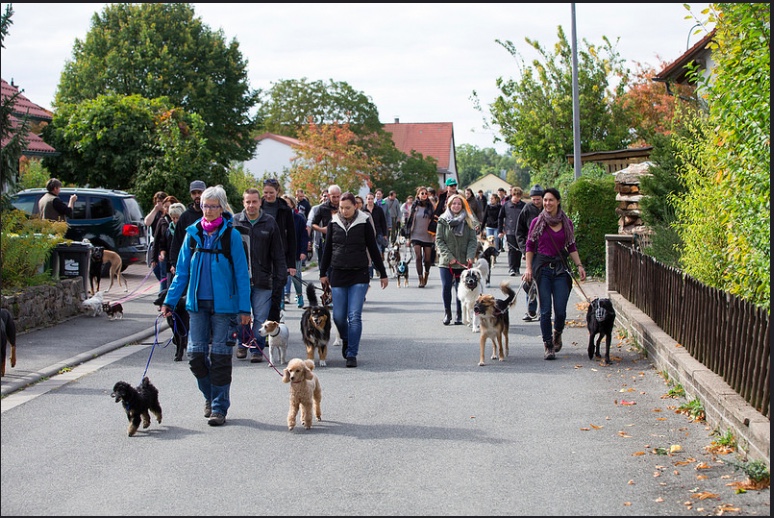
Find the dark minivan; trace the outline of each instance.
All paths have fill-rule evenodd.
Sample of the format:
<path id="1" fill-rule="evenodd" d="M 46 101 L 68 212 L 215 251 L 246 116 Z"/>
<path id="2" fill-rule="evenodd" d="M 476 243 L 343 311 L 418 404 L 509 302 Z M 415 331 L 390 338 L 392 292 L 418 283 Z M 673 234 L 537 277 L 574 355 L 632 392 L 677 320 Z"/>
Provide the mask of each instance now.
<path id="1" fill-rule="evenodd" d="M 123 191 L 98 188 L 82 188 L 62 187 L 59 196 L 67 205 L 72 194 L 78 195 L 73 210 L 73 217 L 68 220 L 68 230 L 65 237 L 74 241 L 81 241 L 86 238 L 95 246 L 101 246 L 118 253 L 122 260 L 123 271 L 131 264 L 145 262 L 149 241 L 142 211 L 134 195 Z M 45 188 L 22 190 L 11 197 L 12 206 L 29 214 L 39 214 L 38 200 L 47 192 Z"/>

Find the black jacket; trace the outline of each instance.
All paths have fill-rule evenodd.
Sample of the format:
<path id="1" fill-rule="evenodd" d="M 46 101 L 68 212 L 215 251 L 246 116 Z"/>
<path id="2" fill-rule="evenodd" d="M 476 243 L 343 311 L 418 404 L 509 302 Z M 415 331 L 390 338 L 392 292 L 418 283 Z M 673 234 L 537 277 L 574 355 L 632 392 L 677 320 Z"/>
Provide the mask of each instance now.
<path id="1" fill-rule="evenodd" d="M 178 258 L 179 252 L 186 234 L 185 229 L 203 217 L 203 211 L 195 209 L 192 201 L 186 210 L 181 215 L 176 226 L 176 230 L 173 236 L 172 242 L 169 253 L 170 266 L 175 266 Z"/>
<path id="2" fill-rule="evenodd" d="M 284 286 L 287 279 L 287 264 L 285 258 L 285 251 L 280 229 L 275 219 L 262 211 L 255 224 L 250 223 L 247 214 L 243 211 L 233 217 L 233 225 L 241 231 L 244 240 L 247 235 L 248 247 L 248 261 L 251 277 L 251 285 L 261 289 L 271 289 L 278 284 Z M 293 259 L 293 266 L 295 266 L 295 259 Z M 293 246 L 295 250 L 295 240 Z"/>
<path id="3" fill-rule="evenodd" d="M 327 228 L 327 239 L 320 258 L 319 269 L 321 277 L 328 276 L 332 287 L 350 286 L 359 283 L 366 283 L 370 282 L 369 267 L 372 260 L 374 266 L 380 273 L 380 278 L 386 278 L 387 274 L 377 244 L 373 228 L 369 221 L 370 217 L 365 212 L 357 211 L 357 215 L 354 221 L 346 231 L 338 216 L 334 217 Z"/>
<path id="4" fill-rule="evenodd" d="M 528 235 L 530 225 L 533 219 L 539 215 L 542 209 L 539 209 L 531 203 L 526 203 L 520 214 L 518 219 L 516 231 L 516 237 L 517 243 L 522 253 L 526 254 L 526 242 Z"/>
<path id="5" fill-rule="evenodd" d="M 499 231 L 507 235 L 515 235 L 519 216 L 526 204 L 521 198 L 518 203 L 514 204 L 509 198 L 502 206 L 499 217 L 499 223 L 498 227 Z"/>

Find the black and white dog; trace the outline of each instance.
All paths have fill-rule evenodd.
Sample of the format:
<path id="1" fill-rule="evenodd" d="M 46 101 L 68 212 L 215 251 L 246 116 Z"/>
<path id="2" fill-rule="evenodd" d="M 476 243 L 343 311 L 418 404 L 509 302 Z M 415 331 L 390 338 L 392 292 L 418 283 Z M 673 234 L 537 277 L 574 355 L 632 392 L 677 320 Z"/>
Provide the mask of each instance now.
<path id="1" fill-rule="evenodd" d="M 588 356 L 590 360 L 596 357 L 597 359 L 601 358 L 600 349 L 600 345 L 603 338 L 606 340 L 606 351 L 604 364 L 611 365 L 610 356 L 610 350 L 612 333 L 615 324 L 616 314 L 610 298 L 595 298 L 590 304 L 587 311 L 586 320 L 589 333 Z M 595 345 L 594 340 L 596 335 L 599 335 Z"/>

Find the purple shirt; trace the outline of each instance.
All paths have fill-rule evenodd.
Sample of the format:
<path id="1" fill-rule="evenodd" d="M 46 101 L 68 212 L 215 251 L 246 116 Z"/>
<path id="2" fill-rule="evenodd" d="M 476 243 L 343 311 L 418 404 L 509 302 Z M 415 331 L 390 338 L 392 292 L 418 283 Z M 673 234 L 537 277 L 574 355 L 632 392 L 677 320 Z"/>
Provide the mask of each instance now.
<path id="1" fill-rule="evenodd" d="M 531 238 L 533 230 L 538 220 L 537 216 L 531 221 L 528 236 L 526 243 L 526 251 L 555 257 L 559 256 L 559 249 L 564 246 L 565 238 L 564 225 L 561 230 L 557 231 L 552 230 L 550 226 L 546 225 L 543 233 L 534 242 Z M 571 253 L 578 250 L 574 242 L 566 249 Z"/>

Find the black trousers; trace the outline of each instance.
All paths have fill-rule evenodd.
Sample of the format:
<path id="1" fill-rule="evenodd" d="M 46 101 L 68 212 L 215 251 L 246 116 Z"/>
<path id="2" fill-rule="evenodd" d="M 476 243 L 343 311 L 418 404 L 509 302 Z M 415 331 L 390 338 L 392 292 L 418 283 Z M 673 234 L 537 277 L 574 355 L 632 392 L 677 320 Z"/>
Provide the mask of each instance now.
<path id="1" fill-rule="evenodd" d="M 516 272 L 520 272 L 520 266 L 522 255 L 522 253 L 518 246 L 515 235 L 511 234 L 506 234 L 506 238 L 508 246 L 508 262 L 509 270 Z"/>

